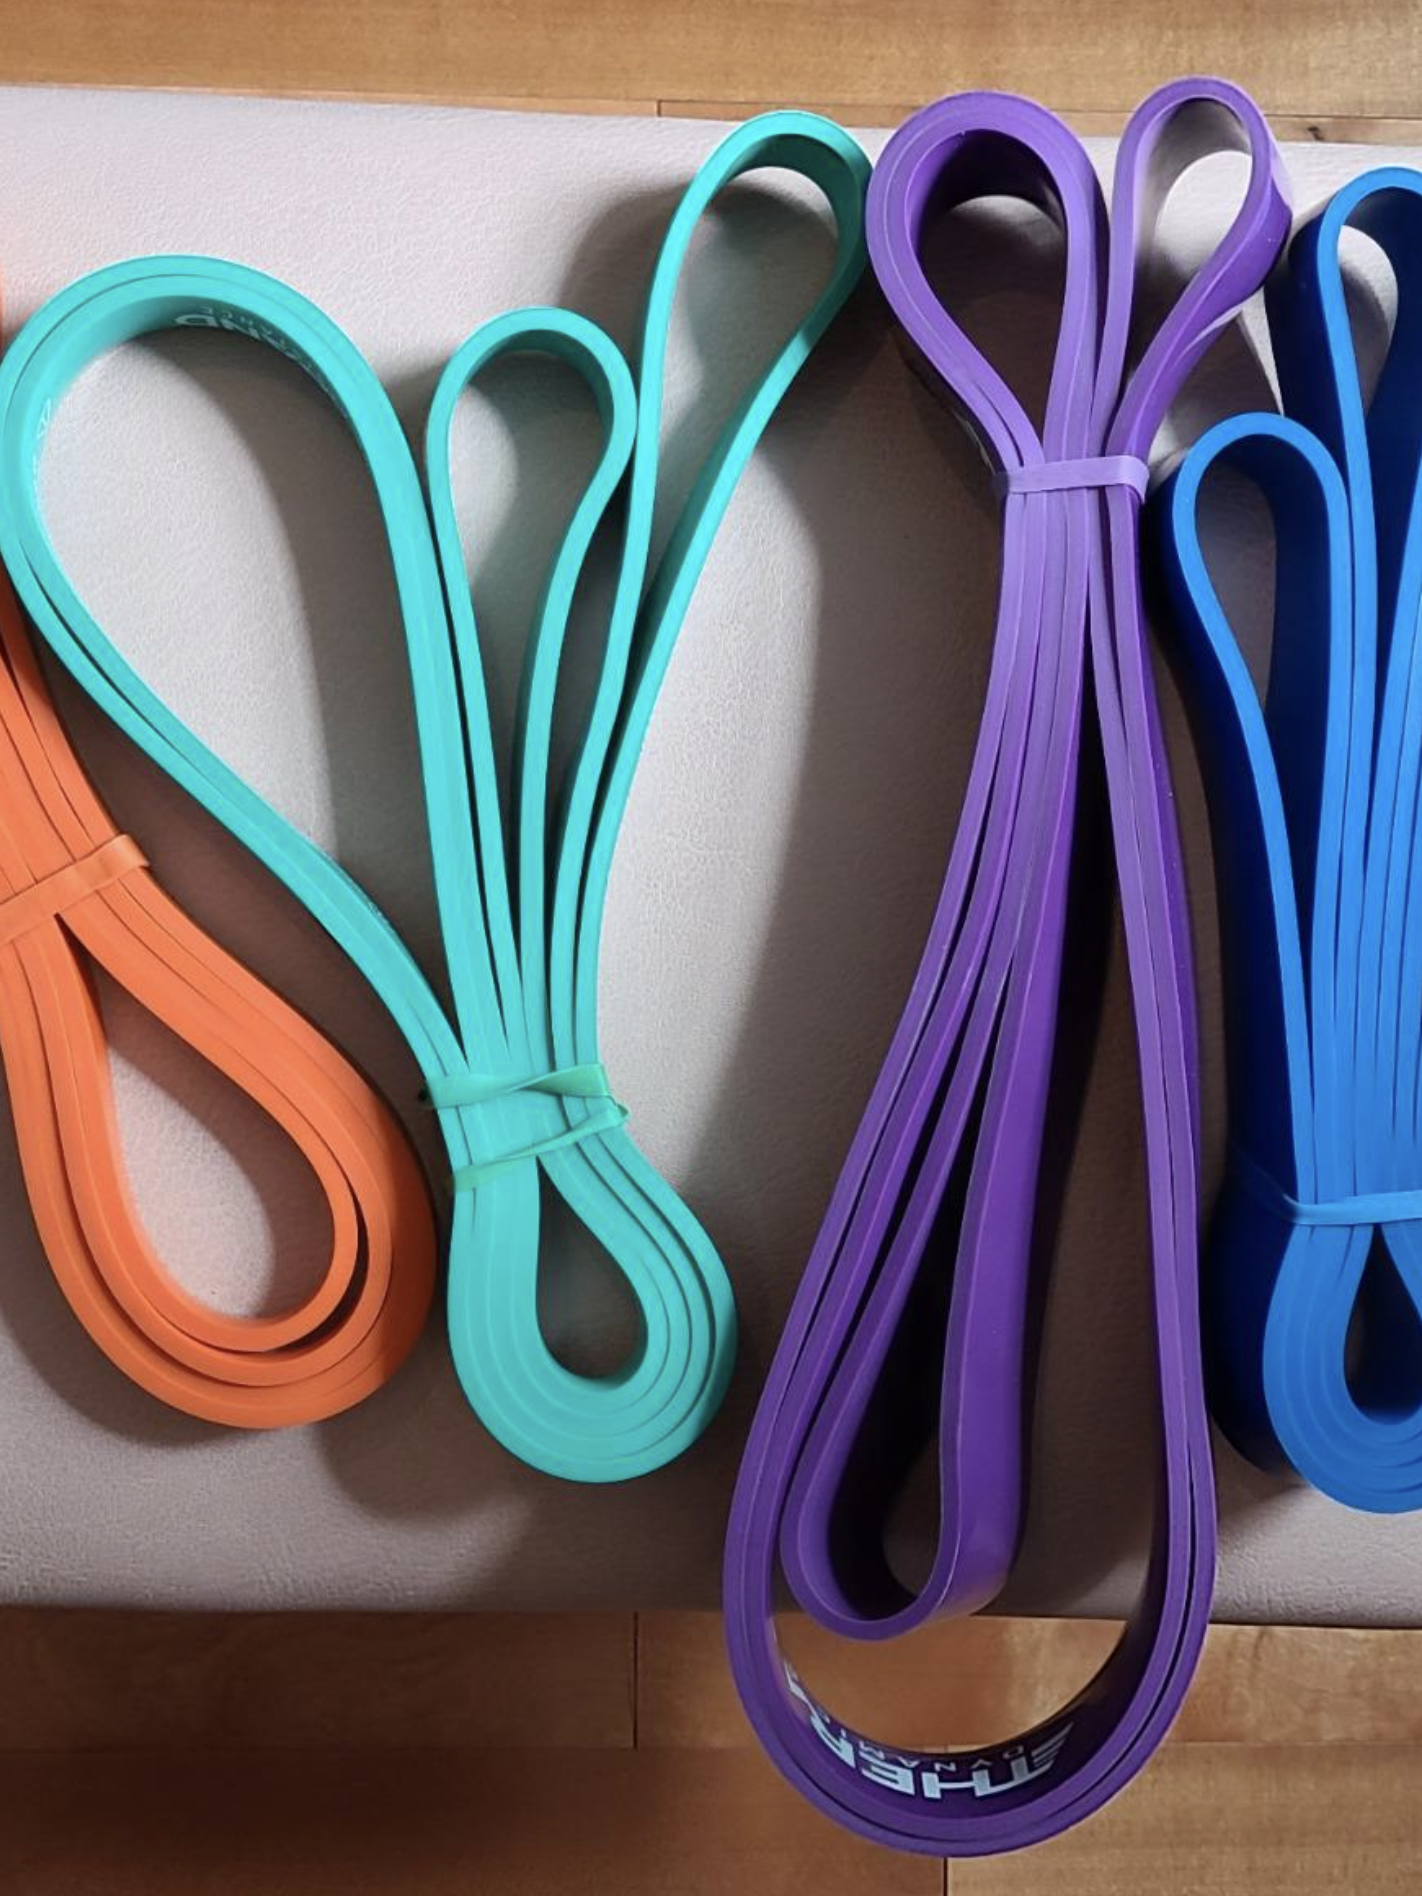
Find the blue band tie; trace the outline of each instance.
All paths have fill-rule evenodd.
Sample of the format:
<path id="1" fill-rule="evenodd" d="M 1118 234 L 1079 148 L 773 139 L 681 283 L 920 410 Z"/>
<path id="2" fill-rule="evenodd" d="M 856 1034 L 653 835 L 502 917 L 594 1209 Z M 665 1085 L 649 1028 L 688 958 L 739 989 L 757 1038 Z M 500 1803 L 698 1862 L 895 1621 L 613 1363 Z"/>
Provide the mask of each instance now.
<path id="1" fill-rule="evenodd" d="M 1263 1207 L 1285 1223 L 1302 1227 L 1326 1228 L 1384 1226 L 1422 1221 L 1422 1190 L 1362 1193 L 1320 1201 L 1303 1201 L 1287 1192 L 1278 1182 L 1236 1147 L 1230 1154 L 1230 1174 Z"/>

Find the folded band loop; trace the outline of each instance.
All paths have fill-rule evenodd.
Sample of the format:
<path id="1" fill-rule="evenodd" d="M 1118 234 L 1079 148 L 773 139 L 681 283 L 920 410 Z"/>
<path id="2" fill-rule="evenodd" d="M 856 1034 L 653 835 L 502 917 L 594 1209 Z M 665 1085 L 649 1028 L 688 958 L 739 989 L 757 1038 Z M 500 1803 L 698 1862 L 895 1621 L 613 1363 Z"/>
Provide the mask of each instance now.
<path id="1" fill-rule="evenodd" d="M 1149 484 L 1149 467 L 1146 461 L 1134 455 L 1122 454 L 1065 459 L 1014 466 L 1001 470 L 996 483 L 1001 493 L 1037 493 L 1126 487 L 1143 500 Z"/>
<path id="2" fill-rule="evenodd" d="M 1210 1437 L 1197 1344 L 1197 1082 L 1188 907 L 1141 590 L 1136 504 L 1003 506 L 998 619 L 982 722 L 946 875 L 911 991 L 816 1240 L 753 1420 L 731 1509 L 723 1597 L 733 1674 L 752 1724 L 780 1771 L 826 1813 L 873 1841 L 939 1858 L 978 1856 L 1041 1842 L 1090 1814 L 1148 1761 L 1187 1689 L 1208 1621 L 1216 1544 Z M 1143 487 L 1144 458 L 1187 375 L 1271 266 L 1290 227 L 1277 152 L 1260 113 L 1235 87 L 1205 78 L 1162 88 L 1133 115 L 1118 153 L 1109 219 L 1091 157 L 1061 120 L 1018 97 L 969 93 L 919 111 L 889 139 L 869 185 L 870 262 L 915 354 L 1011 488 Z M 1028 1439 L 1023 1423 L 1034 1314 L 1033 1237 L 1059 1032 L 1080 754 L 1101 741 L 1134 1006 L 1151 1214 L 1151 1338 L 1161 1452 L 1149 1570 L 1133 1623 L 1095 1679 L 1067 1705 L 1015 1737 L 972 1749 L 913 1751 L 852 1727 L 787 1666 L 774 1623 L 781 1575 L 796 1603 L 831 1633 L 880 1640 L 989 1601 L 1007 1578 L 1021 1534 Z M 963 204 L 1005 195 L 1055 206 L 1068 255 L 1054 367 L 1038 431 L 1023 401 L 943 302 L 935 225 Z M 1222 144 L 1221 125 L 1250 152 L 1247 187 L 1234 223 L 1151 336 L 1141 338 L 1138 253 L 1167 174 Z M 930 1555 L 908 1583 L 891 1558 L 884 1533 L 900 1491 L 935 1432 L 939 1505 Z"/>
<path id="3" fill-rule="evenodd" d="M 1285 1223 L 1313 1228 L 1349 1228 L 1422 1222 L 1422 1189 L 1362 1193 L 1324 1201 L 1300 1200 L 1289 1193 L 1267 1172 L 1238 1148 L 1231 1148 L 1230 1174 L 1257 1202 Z"/>
<path id="4" fill-rule="evenodd" d="M 1418 528 L 1422 462 L 1417 391 L 1422 370 L 1422 312 L 1410 288 L 1401 289 L 1383 365 L 1364 376 L 1348 298 L 1347 241 L 1364 232 L 1403 287 L 1422 248 L 1422 174 L 1391 165 L 1352 178 L 1296 230 L 1265 296 L 1283 413 L 1240 414 L 1207 430 L 1162 489 L 1156 517 L 1174 622 L 1175 665 L 1194 731 L 1210 811 L 1223 955 L 1229 1129 L 1239 1187 L 1221 1199 L 1204 1261 L 1203 1314 L 1215 1418 L 1241 1452 L 1262 1467 L 1287 1466 L 1340 1503 L 1380 1514 L 1422 1509 L 1422 1194 L 1409 1190 L 1327 1195 L 1339 1183 L 1422 1179 L 1422 851 L 1418 844 L 1422 788 L 1422 566 Z M 1269 670 L 1261 692 L 1211 565 L 1205 490 L 1219 468 L 1248 481 L 1271 514 L 1274 584 Z"/>
<path id="5" fill-rule="evenodd" d="M 88 896 L 137 869 L 147 867 L 147 859 L 133 838 L 120 832 L 91 852 L 0 900 L 0 944 L 11 942 L 64 912 Z"/>
<path id="6" fill-rule="evenodd" d="M 431 398 L 420 473 L 403 425 L 368 360 L 328 317 L 286 284 L 221 259 L 174 256 L 112 265 L 64 289 L 31 318 L 0 361 L 0 548 L 42 638 L 117 723 L 286 885 L 350 957 L 389 1011 L 433 1091 L 456 1197 L 449 1226 L 446 1310 L 455 1369 L 474 1409 L 508 1450 L 550 1474 L 590 1483 L 626 1480 L 667 1464 L 697 1439 L 722 1402 L 735 1360 L 736 1316 L 730 1280 L 712 1241 L 678 1193 L 620 1128 L 624 1110 L 607 1096 L 598 1051 L 601 940 L 613 861 L 640 754 L 700 571 L 741 475 L 784 396 L 862 273 L 868 157 L 846 131 L 810 114 L 775 111 L 735 128 L 699 168 L 676 208 L 651 273 L 635 362 L 586 317 L 556 307 L 516 310 L 483 323 L 451 356 Z M 173 326 L 216 326 L 300 365 L 343 416 L 370 477 L 393 574 L 410 670 L 443 965 L 438 989 L 389 920 L 339 866 L 209 750 L 125 662 L 75 591 L 51 542 L 35 485 L 51 414 L 85 364 L 124 342 Z M 585 386 L 600 423 L 600 449 L 557 542 L 525 643 L 509 772 L 502 770 L 454 485 L 453 427 L 470 384 L 501 358 L 530 355 L 560 361 Z M 763 167 L 794 174 L 819 194 L 833 229 L 834 261 L 745 386 L 678 507 L 668 503 L 659 471 L 666 358 L 680 282 L 701 221 L 721 189 Z M 636 1337 L 614 1375 L 571 1372 L 543 1334 L 533 1293 L 547 1229 L 529 1159 L 619 1272 L 638 1310 Z M 604 521 L 617 576 L 604 602 L 593 687 L 560 713 L 567 634 L 586 559 Z M 505 1096 L 549 1091 L 590 1104 L 575 1109 Z M 502 1074 L 541 1076 L 511 1086 Z"/>
<path id="7" fill-rule="evenodd" d="M 413 1148 L 385 1102 L 317 1029 L 207 935 L 163 892 L 136 841 L 116 828 L 75 755 L 49 694 L 13 591 L 0 579 L 0 1042 L 19 1157 L 38 1237 L 59 1289 L 95 1345 L 119 1371 L 154 1398 L 206 1422 L 252 1430 L 309 1424 L 346 1410 L 383 1384 L 409 1355 L 424 1325 L 436 1283 L 436 1233 L 433 1211 Z M 265 1315 L 225 1310 L 191 1294 L 154 1246 L 129 1187 L 97 971 L 259 1108 L 309 1169 L 330 1218 L 323 1269 L 299 1299 Z"/>

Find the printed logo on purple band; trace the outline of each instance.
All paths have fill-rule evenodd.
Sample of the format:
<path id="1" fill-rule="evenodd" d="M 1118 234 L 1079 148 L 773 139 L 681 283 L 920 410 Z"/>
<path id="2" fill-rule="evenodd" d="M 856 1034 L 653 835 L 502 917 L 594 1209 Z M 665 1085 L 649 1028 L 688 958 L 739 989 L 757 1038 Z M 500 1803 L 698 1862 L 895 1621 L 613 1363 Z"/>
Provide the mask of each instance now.
<path id="1" fill-rule="evenodd" d="M 805 1712 L 809 1726 L 825 1747 L 858 1775 L 910 1798 L 940 1803 L 953 1792 L 966 1792 L 977 1800 L 1016 1790 L 1051 1773 L 1073 1728 L 1069 1721 L 1031 1738 L 973 1752 L 934 1755 L 879 1745 L 844 1726 L 809 1694 L 792 1665 L 781 1660 L 788 1690 Z"/>

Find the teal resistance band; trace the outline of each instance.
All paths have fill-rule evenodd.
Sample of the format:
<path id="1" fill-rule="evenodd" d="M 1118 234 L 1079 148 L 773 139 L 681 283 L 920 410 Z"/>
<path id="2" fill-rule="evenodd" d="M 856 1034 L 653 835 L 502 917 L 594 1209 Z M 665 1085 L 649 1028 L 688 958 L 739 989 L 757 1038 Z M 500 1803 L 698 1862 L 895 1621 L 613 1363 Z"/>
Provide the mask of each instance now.
<path id="1" fill-rule="evenodd" d="M 180 257 L 125 262 L 82 279 L 48 302 L 21 331 L 0 366 L 0 549 L 35 625 L 64 664 L 113 719 L 292 890 L 360 968 L 402 1029 L 421 1067 L 445 1137 L 455 1188 L 448 1291 L 452 1353 L 471 1404 L 509 1450 L 550 1473 L 586 1482 L 627 1479 L 669 1462 L 697 1438 L 719 1406 L 734 1362 L 735 1309 L 723 1266 L 699 1224 L 633 1144 L 603 1071 L 597 1037 L 598 948 L 613 850 L 645 732 L 693 588 L 737 481 L 770 416 L 861 273 L 867 160 L 849 135 L 819 117 L 783 111 L 738 127 L 701 167 L 674 214 L 652 278 L 636 384 L 622 353 L 596 325 L 561 309 L 524 310 L 486 324 L 452 358 L 433 397 L 426 447 L 428 502 L 396 414 L 370 366 L 338 328 L 291 288 L 233 263 Z M 53 406 L 88 362 L 121 342 L 171 326 L 211 326 L 255 337 L 303 366 L 341 411 L 369 467 L 383 517 L 409 652 L 437 896 L 454 1011 L 449 1017 L 395 929 L 333 860 L 292 827 L 174 716 L 115 650 L 62 571 L 40 515 L 36 468 Z M 450 431 L 460 393 L 493 358 L 528 351 L 559 358 L 584 378 L 598 407 L 605 445 L 555 555 L 526 656 L 516 743 L 513 840 L 506 850 L 483 670 L 451 492 Z M 649 577 L 665 358 L 676 287 L 694 228 L 716 193 L 741 174 L 768 166 L 798 173 L 825 193 L 837 227 L 837 251 L 827 282 L 713 446 Z M 569 1208 L 616 1262 L 640 1310 L 642 1338 L 632 1360 L 608 1378 L 575 1375 L 550 1354 L 537 1318 L 541 1166 Z M 573 596 L 595 530 L 616 497 L 626 512 L 600 678 L 561 796 L 550 791 L 550 742 L 558 669 Z"/>
<path id="2" fill-rule="evenodd" d="M 1206 1259 L 1207 1330 L 1216 1411 L 1240 1447 L 1261 1462 L 1287 1461 L 1323 1491 L 1354 1507 L 1388 1513 L 1422 1507 L 1422 673 L 1422 175 L 1392 168 L 1354 179 L 1297 231 L 1268 291 L 1269 327 L 1287 416 L 1237 416 L 1204 435 L 1160 498 L 1165 560 L 1214 822 L 1225 956 L 1232 1162 Z M 1261 702 L 1208 567 L 1200 531 L 1201 490 L 1222 464 L 1248 477 L 1271 507 L 1276 554 L 1274 629 L 1267 693 Z M 1370 398 L 1365 396 L 1345 290 L 1340 246 L 1349 228 L 1369 234 L 1394 269 L 1399 303 L 1386 359 Z"/>

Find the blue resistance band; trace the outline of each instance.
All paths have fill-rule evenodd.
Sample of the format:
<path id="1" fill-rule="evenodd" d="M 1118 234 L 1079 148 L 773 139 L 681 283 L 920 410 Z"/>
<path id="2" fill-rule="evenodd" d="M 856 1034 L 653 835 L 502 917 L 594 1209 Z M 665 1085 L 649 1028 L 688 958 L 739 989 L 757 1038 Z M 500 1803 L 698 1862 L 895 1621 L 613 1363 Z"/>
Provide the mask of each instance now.
<path id="1" fill-rule="evenodd" d="M 1230 1172 L 1213 1227 L 1206 1279 L 1217 1413 L 1237 1444 L 1263 1464 L 1284 1459 L 1324 1492 L 1356 1508 L 1393 1513 L 1422 1505 L 1422 849 L 1422 176 L 1390 168 L 1354 180 L 1297 233 L 1267 299 L 1286 416 L 1242 416 L 1216 427 L 1198 443 L 1161 496 L 1164 556 L 1212 811 L 1225 962 L 1232 1151 Z M 1274 632 L 1267 689 L 1262 704 L 1209 573 L 1199 533 L 1200 490 L 1222 463 L 1252 479 L 1272 510 L 1276 547 Z M 1370 401 L 1364 395 L 1339 256 L 1344 229 L 1362 230 L 1380 246 L 1396 274 L 1399 310 L 1387 359 Z"/>
<path id="2" fill-rule="evenodd" d="M 454 1189 L 447 1311 L 454 1360 L 471 1404 L 506 1448 L 546 1472 L 584 1482 L 629 1479 L 669 1462 L 696 1440 L 720 1405 L 735 1359 L 735 1307 L 723 1266 L 700 1224 L 634 1145 L 602 1067 L 597 1034 L 598 952 L 612 855 L 645 732 L 695 583 L 742 470 L 777 405 L 862 272 L 867 158 L 846 132 L 812 115 L 781 111 L 739 126 L 701 167 L 673 215 L 652 279 L 636 380 L 616 345 L 593 323 L 561 309 L 524 310 L 487 323 L 453 356 L 433 396 L 426 445 L 428 500 L 394 408 L 364 357 L 331 321 L 285 284 L 229 262 L 183 257 L 141 259 L 98 271 L 59 293 L 24 326 L 0 365 L 0 550 L 39 632 L 84 688 L 137 743 L 279 877 L 355 962 L 397 1021 L 417 1059 L 446 1141 Z M 158 329 L 216 327 L 263 341 L 307 370 L 342 414 L 370 471 L 387 537 L 408 650 L 452 1018 L 388 921 L 334 860 L 291 826 L 177 719 L 116 651 L 63 572 L 40 514 L 37 467 L 52 409 L 82 369 L 105 350 Z M 587 382 L 602 422 L 603 450 L 552 563 L 525 660 L 515 752 L 515 804 L 507 849 L 483 669 L 454 506 L 449 437 L 459 396 L 493 358 L 530 352 L 560 359 Z M 695 226 L 718 191 L 745 172 L 771 167 L 797 173 L 824 192 L 836 225 L 836 253 L 825 284 L 716 441 L 650 574 L 665 360 L 677 284 Z M 631 1360 L 609 1377 L 579 1376 L 553 1357 L 539 1326 L 540 1170 L 618 1267 L 640 1311 L 641 1340 Z M 559 666 L 574 593 L 595 531 L 615 501 L 622 510 L 620 561 L 600 669 L 576 756 L 561 787 L 550 784 L 550 746 Z"/>

